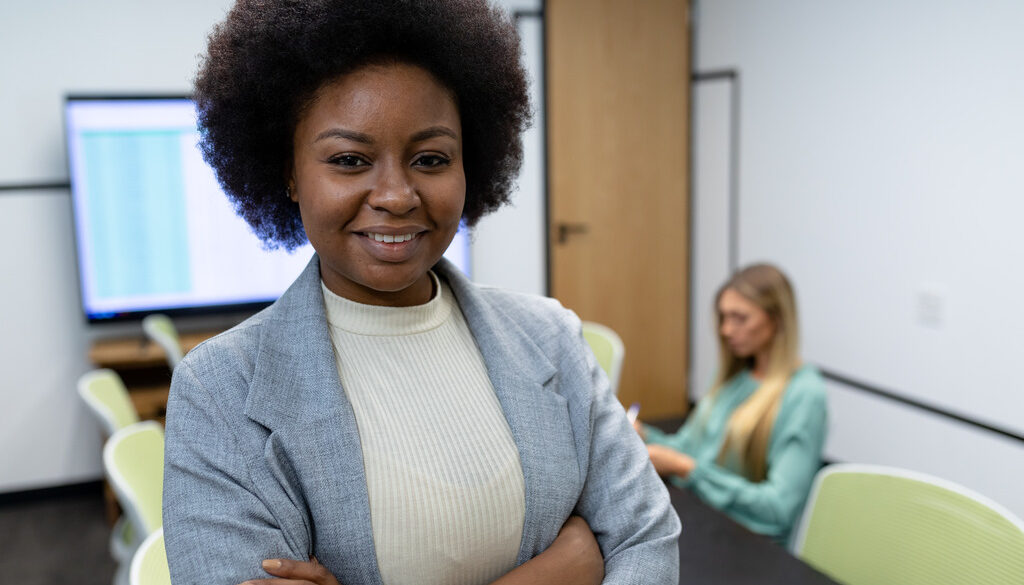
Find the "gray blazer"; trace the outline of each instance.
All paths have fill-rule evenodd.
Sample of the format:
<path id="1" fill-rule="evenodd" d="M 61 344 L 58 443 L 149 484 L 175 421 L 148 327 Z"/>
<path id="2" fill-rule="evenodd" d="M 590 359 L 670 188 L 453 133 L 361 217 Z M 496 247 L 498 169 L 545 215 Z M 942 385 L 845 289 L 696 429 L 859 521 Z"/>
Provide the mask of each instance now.
<path id="1" fill-rule="evenodd" d="M 353 411 L 341 387 L 328 331 L 320 284 L 317 256 L 277 302 L 240 325 L 194 348 L 175 370 L 167 410 L 163 517 L 169 564 L 174 585 L 236 585 L 244 580 L 268 576 L 259 567 L 263 559 L 281 557 L 307 559 L 313 554 L 345 585 L 382 585 L 375 554 L 360 441 Z M 434 270 L 449 283 L 478 345 L 519 452 L 525 483 L 525 516 L 518 562 L 525 562 L 551 545 L 565 519 L 574 512 L 584 517 L 596 535 L 605 559 L 607 584 L 677 584 L 679 521 L 640 441 L 582 339 L 579 319 L 555 300 L 476 286 L 443 259 Z"/>

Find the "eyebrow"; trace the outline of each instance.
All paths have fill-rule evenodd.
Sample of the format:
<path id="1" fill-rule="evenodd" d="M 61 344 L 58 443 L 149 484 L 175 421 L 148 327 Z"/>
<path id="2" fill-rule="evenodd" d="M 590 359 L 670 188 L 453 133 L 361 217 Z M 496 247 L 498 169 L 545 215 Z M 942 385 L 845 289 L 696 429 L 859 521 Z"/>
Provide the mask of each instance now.
<path id="1" fill-rule="evenodd" d="M 434 137 L 447 136 L 458 141 L 458 137 L 455 131 L 445 126 L 434 126 L 415 133 L 411 138 L 413 142 L 420 142 Z"/>
<path id="2" fill-rule="evenodd" d="M 365 144 L 373 144 L 374 140 L 370 135 L 363 133 L 340 128 L 333 128 L 324 131 L 317 136 L 314 142 L 318 142 L 325 139 L 334 138 L 345 139 Z M 415 133 L 410 139 L 414 142 L 419 142 L 433 138 L 443 136 L 447 136 L 458 141 L 458 137 L 455 131 L 445 126 L 434 126 Z"/>
<path id="3" fill-rule="evenodd" d="M 338 138 L 350 140 L 361 143 L 368 144 L 373 144 L 373 138 L 367 134 L 339 128 L 332 128 L 320 133 L 313 142 L 317 142 L 330 138 Z"/>

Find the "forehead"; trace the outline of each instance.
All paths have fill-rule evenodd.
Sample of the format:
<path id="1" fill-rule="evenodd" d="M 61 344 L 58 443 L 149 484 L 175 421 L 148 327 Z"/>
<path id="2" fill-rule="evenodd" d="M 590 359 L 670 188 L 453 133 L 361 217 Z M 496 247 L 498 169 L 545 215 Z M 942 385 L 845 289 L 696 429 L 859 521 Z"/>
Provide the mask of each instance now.
<path id="1" fill-rule="evenodd" d="M 446 125 L 459 132 L 459 115 L 452 92 L 426 70 L 418 66 L 402 63 L 389 63 L 365 66 L 327 82 L 315 93 L 312 101 L 301 117 L 296 132 L 329 126 L 339 126 L 362 131 L 373 131 L 396 126 L 411 127 L 415 130 L 435 125 Z"/>
<path id="2" fill-rule="evenodd" d="M 757 312 L 761 310 L 757 305 L 732 288 L 727 288 L 720 296 L 718 302 L 718 309 L 722 312 L 733 312 L 750 313 Z"/>

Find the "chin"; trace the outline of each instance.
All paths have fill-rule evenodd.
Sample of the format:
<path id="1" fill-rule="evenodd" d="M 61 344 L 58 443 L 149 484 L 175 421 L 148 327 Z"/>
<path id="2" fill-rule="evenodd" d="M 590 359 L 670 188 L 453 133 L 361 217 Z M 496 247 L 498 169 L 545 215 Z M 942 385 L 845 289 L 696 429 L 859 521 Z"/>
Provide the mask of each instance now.
<path id="1" fill-rule="evenodd" d="M 370 280 L 362 282 L 361 284 L 368 289 L 382 293 L 399 293 L 408 289 L 414 285 L 417 280 L 407 281 L 403 280 L 398 282 L 392 281 L 386 281 Z"/>
<path id="2" fill-rule="evenodd" d="M 385 293 L 397 293 L 405 290 L 416 284 L 418 281 L 426 275 L 426 271 L 420 272 L 417 271 L 415 274 L 403 273 L 396 274 L 394 270 L 383 274 L 371 274 L 362 279 L 361 284 L 370 289 Z"/>

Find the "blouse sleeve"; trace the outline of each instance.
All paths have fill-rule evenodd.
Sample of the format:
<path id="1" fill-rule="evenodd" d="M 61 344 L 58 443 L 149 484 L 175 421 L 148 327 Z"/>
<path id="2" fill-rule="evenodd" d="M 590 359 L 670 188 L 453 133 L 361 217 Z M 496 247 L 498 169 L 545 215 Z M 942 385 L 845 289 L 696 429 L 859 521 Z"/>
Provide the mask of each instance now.
<path id="1" fill-rule="evenodd" d="M 662 445 L 683 453 L 693 456 L 696 452 L 693 442 L 695 438 L 697 422 L 705 417 L 704 410 L 709 406 L 709 400 L 705 399 L 700 401 L 692 414 L 688 417 L 683 425 L 674 433 L 666 433 L 655 427 L 644 424 L 644 441 L 648 444 Z"/>
<path id="2" fill-rule="evenodd" d="M 788 390 L 772 433 L 768 456 L 768 470 L 766 480 L 759 482 L 752 482 L 742 476 L 719 465 L 713 460 L 698 461 L 694 471 L 684 480 L 675 482 L 692 490 L 704 501 L 729 515 L 755 532 L 778 538 L 787 534 L 801 511 L 815 474 L 819 468 L 826 431 L 826 399 L 823 385 L 819 383 L 795 384 Z"/>

